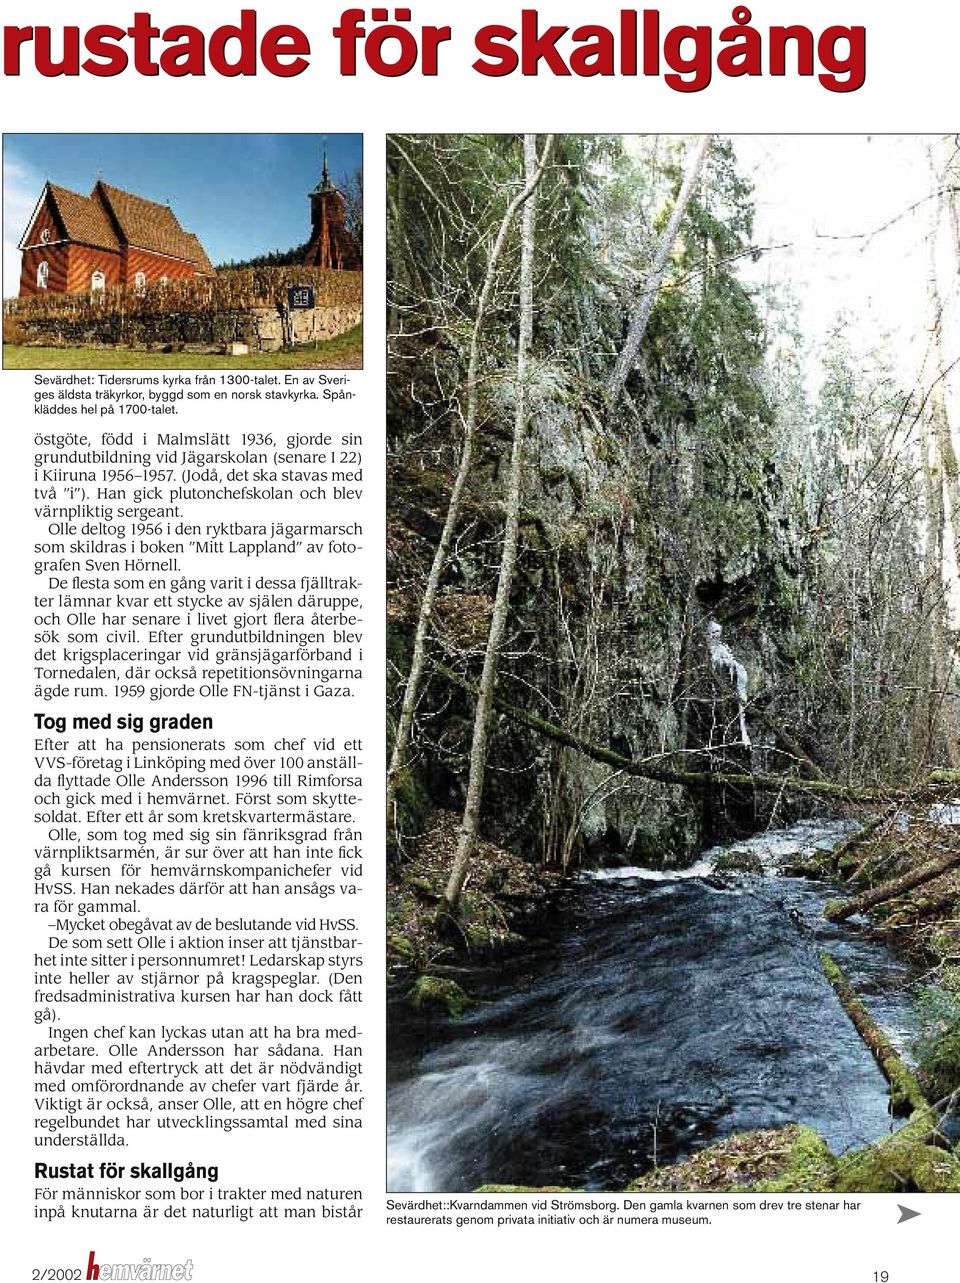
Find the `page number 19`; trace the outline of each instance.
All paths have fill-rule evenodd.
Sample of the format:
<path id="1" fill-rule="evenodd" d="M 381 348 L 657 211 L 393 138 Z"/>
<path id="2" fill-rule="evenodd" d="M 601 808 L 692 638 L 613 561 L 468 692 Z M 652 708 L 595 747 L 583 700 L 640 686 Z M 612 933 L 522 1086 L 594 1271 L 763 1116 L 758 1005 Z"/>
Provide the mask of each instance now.
<path id="1" fill-rule="evenodd" d="M 874 1283 L 889 1283 L 890 1275 L 887 1270 L 874 1271 L 873 1277 Z"/>

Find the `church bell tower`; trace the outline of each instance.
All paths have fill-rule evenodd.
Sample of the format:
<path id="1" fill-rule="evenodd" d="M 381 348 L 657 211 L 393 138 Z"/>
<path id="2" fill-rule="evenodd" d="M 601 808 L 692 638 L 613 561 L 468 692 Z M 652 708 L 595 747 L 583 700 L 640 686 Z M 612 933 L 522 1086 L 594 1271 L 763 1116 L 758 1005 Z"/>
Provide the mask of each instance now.
<path id="1" fill-rule="evenodd" d="M 336 270 L 354 270 L 360 267 L 360 257 L 355 238 L 346 227 L 346 206 L 343 195 L 330 178 L 325 149 L 320 183 L 310 192 L 312 230 L 304 265 Z"/>

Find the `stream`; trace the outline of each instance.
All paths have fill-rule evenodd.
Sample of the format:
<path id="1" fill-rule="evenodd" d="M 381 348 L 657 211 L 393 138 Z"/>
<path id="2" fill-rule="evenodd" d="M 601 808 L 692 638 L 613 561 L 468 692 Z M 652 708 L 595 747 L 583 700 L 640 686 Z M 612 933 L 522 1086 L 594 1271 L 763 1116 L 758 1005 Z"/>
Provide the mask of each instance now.
<path id="1" fill-rule="evenodd" d="M 833 926 L 822 919 L 822 907 L 837 891 L 829 884 L 777 876 L 778 865 L 810 847 L 830 848 L 849 832 L 843 823 L 806 822 L 732 844 L 762 859 L 767 875 L 723 873 L 721 886 L 707 881 L 719 848 L 679 873 L 622 868 L 584 875 L 563 891 L 547 933 L 529 952 L 462 981 L 477 1003 L 454 1021 L 420 1019 L 405 1003 L 390 1004 L 388 1061 L 389 1187 L 395 1191 L 468 1191 L 488 1182 L 616 1190 L 656 1163 L 669 1163 L 735 1132 L 799 1122 L 814 1126 L 837 1154 L 889 1132 L 886 1082 L 821 973 L 816 950 L 827 947 L 865 998 L 873 1015 L 901 1050 L 909 1038 L 912 972 L 887 946 L 858 932 L 856 922 Z M 791 908 L 803 915 L 800 927 L 791 919 Z"/>

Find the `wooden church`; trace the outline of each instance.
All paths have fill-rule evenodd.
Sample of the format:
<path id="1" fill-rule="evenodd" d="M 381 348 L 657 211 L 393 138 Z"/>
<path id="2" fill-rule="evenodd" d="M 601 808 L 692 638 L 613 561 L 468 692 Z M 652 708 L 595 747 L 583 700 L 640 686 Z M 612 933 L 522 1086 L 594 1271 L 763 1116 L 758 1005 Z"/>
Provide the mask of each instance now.
<path id="1" fill-rule="evenodd" d="M 324 154 L 321 182 L 310 194 L 312 229 L 303 265 L 336 270 L 360 270 L 362 266 L 362 252 L 358 240 L 346 225 L 346 206 L 343 195 L 330 179 L 326 158 Z"/>
<path id="2" fill-rule="evenodd" d="M 137 288 L 162 280 L 176 280 L 214 273 L 200 239 L 183 229 L 170 207 L 97 181 L 89 197 L 47 182 L 19 246 L 22 253 L 20 297 L 45 293 L 92 293 L 110 286 Z"/>

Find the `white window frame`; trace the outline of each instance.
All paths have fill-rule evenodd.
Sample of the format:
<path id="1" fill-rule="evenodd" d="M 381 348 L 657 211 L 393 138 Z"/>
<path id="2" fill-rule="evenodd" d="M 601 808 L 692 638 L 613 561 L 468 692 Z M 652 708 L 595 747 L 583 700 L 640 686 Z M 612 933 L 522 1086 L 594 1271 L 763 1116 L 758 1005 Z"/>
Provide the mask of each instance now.
<path id="1" fill-rule="evenodd" d="M 48 289 L 49 271 L 49 262 L 46 260 L 41 260 L 37 267 L 36 284 L 38 289 L 44 290 Z"/>
<path id="2" fill-rule="evenodd" d="M 106 279 L 105 274 L 101 268 L 96 268 L 91 275 L 91 293 L 101 293 L 105 291 L 106 285 Z"/>
<path id="3" fill-rule="evenodd" d="M 40 233 L 40 243 L 45 245 L 49 243 L 51 239 L 51 233 L 49 228 L 43 228 Z"/>

